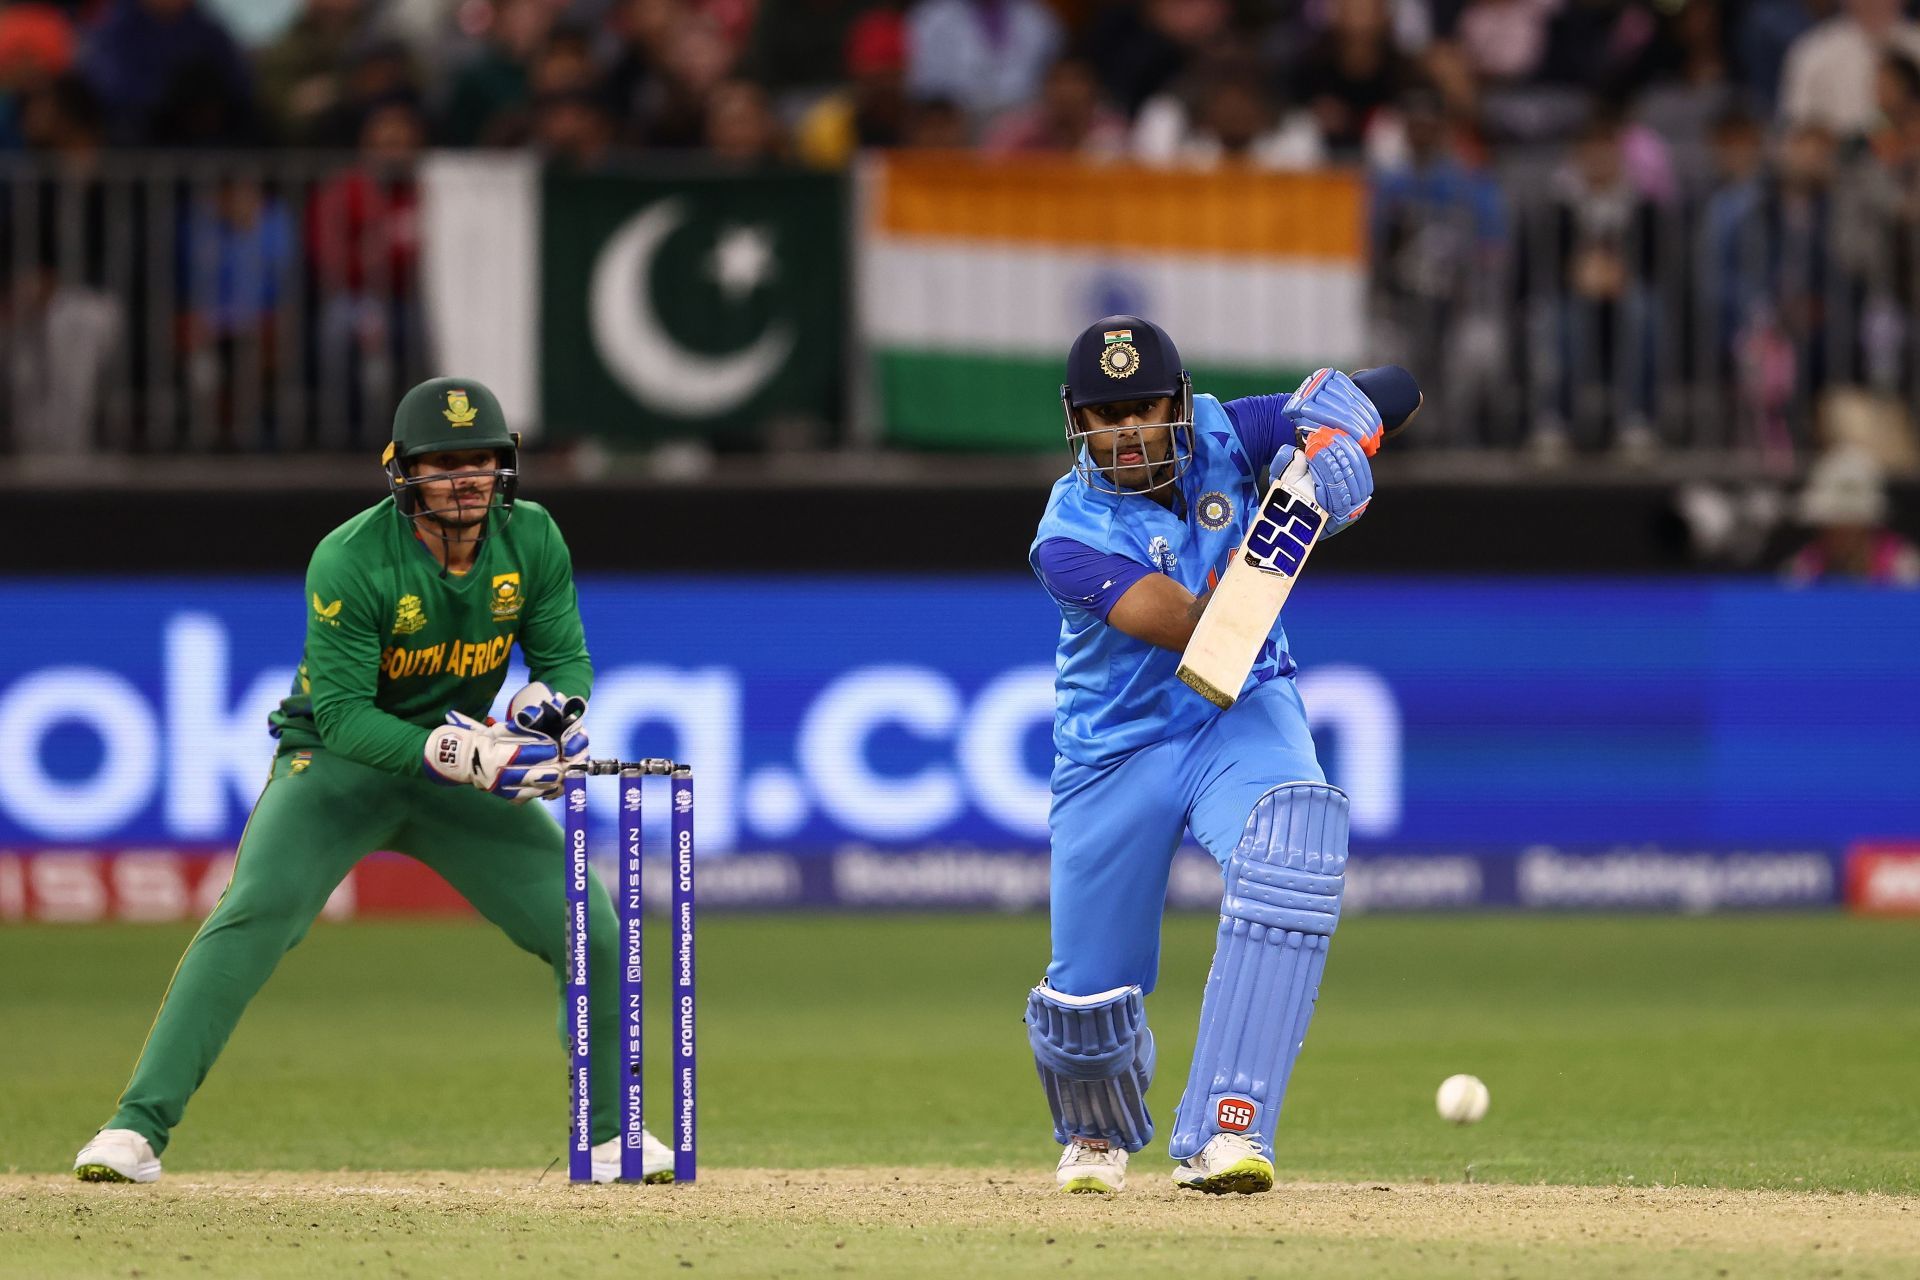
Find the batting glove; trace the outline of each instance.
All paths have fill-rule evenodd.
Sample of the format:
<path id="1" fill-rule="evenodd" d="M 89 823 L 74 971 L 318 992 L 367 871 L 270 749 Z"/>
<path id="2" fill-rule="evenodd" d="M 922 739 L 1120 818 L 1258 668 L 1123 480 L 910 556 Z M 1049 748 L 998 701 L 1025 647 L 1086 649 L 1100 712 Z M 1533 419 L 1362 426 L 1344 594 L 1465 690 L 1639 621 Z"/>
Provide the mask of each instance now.
<path id="1" fill-rule="evenodd" d="M 1369 458 L 1377 451 L 1383 437 L 1384 425 L 1379 409 L 1348 375 L 1336 369 L 1324 368 L 1307 378 L 1282 406 L 1282 412 L 1297 425 L 1310 433 L 1315 427 L 1331 427 L 1354 437 Z"/>

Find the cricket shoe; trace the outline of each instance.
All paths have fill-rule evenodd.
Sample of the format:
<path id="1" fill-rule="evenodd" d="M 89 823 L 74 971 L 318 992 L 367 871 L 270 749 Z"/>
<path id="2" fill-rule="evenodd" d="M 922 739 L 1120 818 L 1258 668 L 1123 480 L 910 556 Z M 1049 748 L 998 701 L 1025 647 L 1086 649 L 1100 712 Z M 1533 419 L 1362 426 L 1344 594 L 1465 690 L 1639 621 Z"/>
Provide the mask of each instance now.
<path id="1" fill-rule="evenodd" d="M 674 1180 L 673 1165 L 673 1152 L 643 1127 L 642 1132 L 642 1157 L 643 1181 L 652 1184 L 669 1183 Z M 620 1180 L 621 1138 L 615 1138 L 595 1145 L 592 1150 L 592 1175 L 594 1183 L 611 1183 Z"/>
<path id="2" fill-rule="evenodd" d="M 1114 1194 L 1124 1189 L 1128 1152 L 1105 1140 L 1074 1138 L 1066 1146 L 1056 1170 L 1057 1189 L 1072 1194 Z"/>
<path id="3" fill-rule="evenodd" d="M 1220 1133 L 1213 1136 L 1200 1151 L 1177 1166 L 1172 1175 L 1177 1186 L 1213 1194 L 1251 1194 L 1269 1191 L 1274 1183 L 1274 1165 L 1257 1143 L 1239 1134 Z"/>
<path id="4" fill-rule="evenodd" d="M 74 1164 L 74 1173 L 79 1180 L 89 1182 L 112 1182 L 153 1183 L 161 1177 L 162 1165 L 146 1137 L 131 1129 L 102 1129 L 78 1152 Z"/>

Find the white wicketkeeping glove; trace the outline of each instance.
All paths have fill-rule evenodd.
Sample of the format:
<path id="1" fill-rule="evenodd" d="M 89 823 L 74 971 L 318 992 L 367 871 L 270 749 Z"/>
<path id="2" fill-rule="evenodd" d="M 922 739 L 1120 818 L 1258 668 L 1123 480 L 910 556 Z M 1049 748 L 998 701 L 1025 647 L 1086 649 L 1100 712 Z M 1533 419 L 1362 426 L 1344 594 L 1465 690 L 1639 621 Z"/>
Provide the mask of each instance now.
<path id="1" fill-rule="evenodd" d="M 582 725 L 588 704 L 584 698 L 561 694 L 542 682 L 534 681 L 518 691 L 510 701 L 507 713 L 508 722 L 523 730 L 547 737 L 559 746 L 562 768 L 584 762 L 588 751 L 588 736 Z"/>
<path id="2" fill-rule="evenodd" d="M 560 786 L 563 767 L 555 740 L 510 723 L 489 725 L 457 712 L 449 712 L 446 724 L 430 733 L 424 748 L 424 765 L 429 778 L 447 785 L 467 784 L 518 803 L 555 793 Z"/>

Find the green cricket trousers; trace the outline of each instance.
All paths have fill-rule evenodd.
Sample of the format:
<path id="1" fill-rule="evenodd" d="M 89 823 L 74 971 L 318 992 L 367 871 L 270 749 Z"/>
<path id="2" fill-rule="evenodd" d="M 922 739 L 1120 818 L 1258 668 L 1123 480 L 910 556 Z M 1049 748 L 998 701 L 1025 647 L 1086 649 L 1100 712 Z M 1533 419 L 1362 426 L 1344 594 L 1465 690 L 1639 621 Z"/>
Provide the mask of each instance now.
<path id="1" fill-rule="evenodd" d="M 560 989 L 565 985 L 564 841 L 559 827 L 539 804 L 516 805 L 478 790 L 385 773 L 322 750 L 280 753 L 242 836 L 230 882 L 180 960 L 110 1126 L 141 1132 L 160 1153 L 239 1019 L 284 954 L 301 941 L 335 888 L 362 857 L 378 849 L 402 852 L 429 866 L 522 949 L 547 962 Z M 611 900 L 597 879 L 590 877 L 590 928 L 595 1042 L 617 1045 L 621 1032 L 617 1000 L 618 942 Z M 595 1054 L 593 1139 L 605 1141 L 618 1135 L 619 1065 L 616 1054 Z M 563 1043 L 568 1039 L 564 1011 L 558 1020 Z"/>

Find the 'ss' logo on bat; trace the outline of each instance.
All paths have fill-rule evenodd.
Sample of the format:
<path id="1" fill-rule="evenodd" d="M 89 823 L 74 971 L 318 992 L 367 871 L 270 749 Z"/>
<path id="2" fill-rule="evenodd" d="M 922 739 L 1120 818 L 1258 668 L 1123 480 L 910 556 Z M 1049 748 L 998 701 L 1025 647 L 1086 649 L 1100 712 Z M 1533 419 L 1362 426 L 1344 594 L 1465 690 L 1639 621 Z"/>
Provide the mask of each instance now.
<path id="1" fill-rule="evenodd" d="M 1322 526 L 1324 516 L 1317 508 L 1276 486 L 1256 517 L 1246 543 L 1246 557 L 1249 565 L 1267 572 L 1283 573 L 1290 576 L 1297 573 Z"/>

